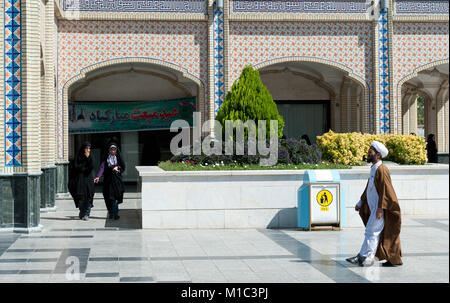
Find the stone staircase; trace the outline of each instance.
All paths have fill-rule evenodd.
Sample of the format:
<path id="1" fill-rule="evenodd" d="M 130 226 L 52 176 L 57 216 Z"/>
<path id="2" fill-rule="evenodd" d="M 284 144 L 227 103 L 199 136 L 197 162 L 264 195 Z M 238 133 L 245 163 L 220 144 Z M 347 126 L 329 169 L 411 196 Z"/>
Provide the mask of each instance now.
<path id="1" fill-rule="evenodd" d="M 141 209 L 141 193 L 132 193 L 134 192 L 128 193 L 126 192 L 124 195 L 124 200 L 122 204 L 120 204 L 120 209 Z M 55 202 L 57 211 L 63 211 L 74 210 L 75 206 L 71 195 L 63 197 L 57 197 Z M 92 210 L 98 211 L 102 210 L 103 211 L 107 211 L 103 196 L 101 192 L 97 192 L 94 196 L 94 207 Z"/>
<path id="2" fill-rule="evenodd" d="M 77 218 L 78 211 L 75 207 L 74 202 L 70 195 L 57 197 L 55 202 L 56 206 L 56 211 L 41 211 L 41 223 L 48 229 L 62 228 L 66 229 L 83 227 L 84 228 L 100 228 L 127 229 L 141 229 L 142 212 L 141 207 L 141 193 L 133 192 L 125 192 L 123 203 L 119 205 L 119 210 L 120 220 L 111 220 L 107 219 L 107 210 L 101 191 L 94 194 L 94 206 L 91 210 L 90 221 L 82 221 Z"/>

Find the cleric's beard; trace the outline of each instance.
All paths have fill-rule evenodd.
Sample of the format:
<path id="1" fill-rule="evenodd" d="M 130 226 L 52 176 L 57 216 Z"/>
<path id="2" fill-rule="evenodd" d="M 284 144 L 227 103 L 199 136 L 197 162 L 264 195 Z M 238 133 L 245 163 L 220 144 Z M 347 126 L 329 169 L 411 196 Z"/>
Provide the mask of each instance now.
<path id="1" fill-rule="evenodd" d="M 373 163 L 374 159 L 374 157 L 372 156 L 368 156 L 367 159 L 368 164 L 369 163 Z"/>

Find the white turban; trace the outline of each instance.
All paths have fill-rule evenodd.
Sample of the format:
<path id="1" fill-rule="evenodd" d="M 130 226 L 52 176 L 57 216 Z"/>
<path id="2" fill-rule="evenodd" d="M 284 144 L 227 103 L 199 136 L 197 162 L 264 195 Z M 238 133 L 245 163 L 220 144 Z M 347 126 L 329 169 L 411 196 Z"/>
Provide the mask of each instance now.
<path id="1" fill-rule="evenodd" d="M 380 153 L 382 158 L 385 158 L 388 154 L 388 149 L 382 143 L 377 141 L 373 141 L 371 144 L 371 148 L 372 146 L 376 151 Z"/>

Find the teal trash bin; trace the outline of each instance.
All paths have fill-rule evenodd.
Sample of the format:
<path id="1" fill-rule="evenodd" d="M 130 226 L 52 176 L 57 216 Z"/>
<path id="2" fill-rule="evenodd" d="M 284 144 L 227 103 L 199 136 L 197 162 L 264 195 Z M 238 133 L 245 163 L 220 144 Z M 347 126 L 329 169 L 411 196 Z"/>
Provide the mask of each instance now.
<path id="1" fill-rule="evenodd" d="M 338 170 L 307 170 L 304 176 L 303 184 L 298 191 L 298 218 L 297 222 L 298 228 L 310 231 L 316 229 L 334 229 L 339 230 L 345 226 L 345 192 L 340 183 L 340 175 Z"/>

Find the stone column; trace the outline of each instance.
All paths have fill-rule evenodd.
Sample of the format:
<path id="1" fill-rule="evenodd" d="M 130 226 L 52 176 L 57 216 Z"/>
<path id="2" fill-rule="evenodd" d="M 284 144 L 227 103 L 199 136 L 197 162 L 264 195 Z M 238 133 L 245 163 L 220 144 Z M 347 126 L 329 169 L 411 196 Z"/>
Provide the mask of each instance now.
<path id="1" fill-rule="evenodd" d="M 349 132 L 351 127 L 350 125 L 351 121 L 351 107 L 352 81 L 350 78 L 344 76 L 341 86 L 340 95 L 340 101 L 341 99 L 340 106 L 341 125 L 340 130 L 342 132 Z"/>
<path id="2" fill-rule="evenodd" d="M 337 130 L 336 113 L 338 108 L 336 106 L 337 101 L 336 98 L 336 94 L 334 93 L 330 93 L 330 129 L 333 129 L 331 130 L 335 131 Z"/>
<path id="3" fill-rule="evenodd" d="M 40 104 L 41 100 L 40 83 L 40 57 L 39 8 L 40 0 L 24 0 L 20 1 L 4 0 L 2 7 L 4 11 L 4 42 L 3 57 L 5 61 L 3 92 L 4 103 L 3 112 L 3 130 L 5 134 L 1 144 L 5 146 L 2 156 L 5 160 L 1 163 L 0 184 L 0 195 L 2 202 L 0 206 L 0 228 L 7 228 L 20 232 L 38 231 L 41 229 L 39 208 L 40 202 L 41 161 L 40 156 Z"/>
<path id="4" fill-rule="evenodd" d="M 409 130 L 408 134 L 413 133 L 414 133 L 417 135 L 418 118 L 417 120 L 417 95 L 413 96 L 412 95 L 409 101 Z"/>
<path id="5" fill-rule="evenodd" d="M 56 168 L 56 197 L 60 197 L 71 198 L 68 190 L 69 166 L 69 131 L 68 126 L 69 122 L 68 115 L 68 104 L 63 104 L 59 109 L 57 105 L 60 100 L 56 100 L 55 111 L 56 115 L 55 120 L 55 150 L 54 150 L 56 162 L 55 164 Z M 74 20 L 77 20 L 78 11 L 74 11 L 69 13 L 68 17 Z M 57 49 L 57 33 L 53 37 L 55 38 L 55 49 Z M 56 95 L 55 98 L 62 98 L 62 94 L 61 96 Z M 57 56 L 54 54 L 55 61 L 57 61 Z M 62 102 L 67 102 L 68 100 L 63 99 Z M 77 8 L 76 4 L 73 8 Z M 57 28 L 53 30 L 57 31 Z"/>
<path id="6" fill-rule="evenodd" d="M 392 26 L 391 15 L 389 8 L 390 0 L 380 0 L 380 13 L 378 21 L 377 49 L 378 51 L 378 72 L 379 79 L 378 84 L 379 102 L 378 106 L 379 110 L 379 130 L 378 132 L 383 134 L 391 132 L 391 127 L 393 116 L 391 102 L 391 81 L 390 72 L 391 68 L 390 47 L 390 29 Z"/>
<path id="7" fill-rule="evenodd" d="M 56 160 L 56 135 L 56 118 L 55 81 L 55 66 L 54 49 L 55 45 L 54 10 L 54 1 L 47 1 L 43 12 L 40 13 L 44 15 L 44 24 L 40 27 L 44 29 L 44 38 L 41 38 L 44 56 L 44 75 L 43 84 L 44 90 L 41 95 L 43 96 L 41 110 L 41 162 L 43 175 L 41 181 L 41 211 L 56 211 L 55 203 L 56 189 L 56 168 L 55 164 Z"/>
<path id="8" fill-rule="evenodd" d="M 412 132 L 411 127 L 411 107 L 412 101 L 417 99 L 417 89 L 411 88 L 407 88 L 407 90 L 403 98 L 402 99 L 402 132 L 404 135 L 408 135 Z M 416 110 L 416 114 L 417 116 L 417 112 Z M 416 120 L 417 122 L 417 118 L 416 116 Z M 416 105 L 417 107 L 417 102 Z"/>
<path id="9" fill-rule="evenodd" d="M 209 5 L 210 3 L 209 14 L 210 18 L 209 23 L 210 28 L 209 33 L 209 82 L 211 86 L 209 90 L 210 94 L 210 102 L 209 115 L 208 119 L 214 120 L 224 100 L 225 94 L 225 86 L 224 41 L 224 4 L 223 0 L 217 0 L 213 1 L 209 0 Z M 213 124 L 211 124 L 211 131 L 213 134 Z"/>
<path id="10" fill-rule="evenodd" d="M 70 197 L 70 195 L 68 191 L 69 172 L 68 170 L 69 166 L 69 162 L 68 161 L 58 160 L 58 161 L 59 162 L 55 163 L 56 169 L 56 197 Z"/>
<path id="11" fill-rule="evenodd" d="M 364 128 L 361 117 L 364 117 L 364 113 L 362 104 L 363 98 L 363 91 L 362 87 L 358 84 L 354 82 L 354 97 L 353 99 L 354 105 L 352 108 L 353 111 L 352 116 L 352 120 L 354 124 L 352 131 L 361 132 Z"/>
<path id="12" fill-rule="evenodd" d="M 449 102 L 449 80 L 447 79 L 442 83 L 436 96 L 436 101 L 435 103 L 437 107 L 437 132 L 436 137 L 438 152 L 449 152 L 449 108 L 448 110 Z"/>
<path id="13" fill-rule="evenodd" d="M 386 1 L 388 6 L 386 6 L 387 12 L 387 27 L 388 31 L 387 33 L 388 59 L 388 73 L 389 111 L 389 122 L 390 126 L 389 133 L 394 134 L 401 132 L 398 125 L 398 114 L 399 106 L 397 100 L 393 100 L 394 94 L 394 79 L 393 75 L 394 71 L 393 62 L 394 62 L 393 55 L 393 17 L 395 2 L 395 0 L 381 0 L 381 2 Z"/>
<path id="14" fill-rule="evenodd" d="M 373 72 L 372 89 L 369 107 L 368 106 L 369 114 L 369 132 L 377 134 L 380 132 L 380 119 L 379 121 L 380 113 L 379 115 L 380 108 L 379 103 L 380 105 L 379 82 L 380 84 L 379 73 L 379 59 L 378 42 L 379 38 L 378 23 L 378 19 L 374 19 L 372 26 L 373 38 L 372 45 L 373 67 Z"/>

